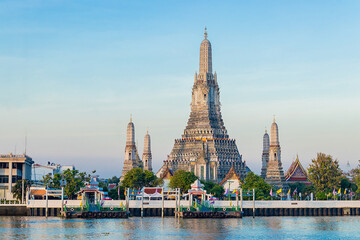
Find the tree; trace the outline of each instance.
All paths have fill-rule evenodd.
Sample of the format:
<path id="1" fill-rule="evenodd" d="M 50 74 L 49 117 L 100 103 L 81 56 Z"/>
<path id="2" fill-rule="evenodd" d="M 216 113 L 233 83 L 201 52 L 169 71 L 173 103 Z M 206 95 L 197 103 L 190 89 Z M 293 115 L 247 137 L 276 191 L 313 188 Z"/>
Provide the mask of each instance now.
<path id="1" fill-rule="evenodd" d="M 307 186 L 303 183 L 299 182 L 294 182 L 296 183 L 290 183 L 288 184 L 291 190 L 292 193 L 295 189 L 297 189 L 297 193 L 301 193 L 300 192 L 303 194 L 306 187 Z"/>
<path id="2" fill-rule="evenodd" d="M 204 191 L 205 189 L 207 193 L 211 193 L 212 194 L 216 197 L 220 198 L 222 196 L 224 192 L 224 188 L 218 184 L 214 183 L 215 182 L 201 180 L 200 181 L 204 186 Z"/>
<path id="3" fill-rule="evenodd" d="M 22 195 L 23 181 L 24 183 L 24 199 L 25 197 L 25 193 L 27 188 L 31 185 L 29 180 L 25 180 L 26 179 L 22 180 L 18 180 L 12 189 L 12 193 L 15 198 L 20 201 L 21 199 L 22 201 Z"/>
<path id="4" fill-rule="evenodd" d="M 111 184 L 118 184 L 120 180 L 121 179 L 115 176 L 113 176 L 113 177 L 108 179 L 108 183 Z"/>
<path id="5" fill-rule="evenodd" d="M 68 169 L 61 173 L 57 173 L 52 177 L 49 175 L 44 176 L 43 181 L 47 188 L 58 189 L 62 188 L 61 187 L 60 182 L 63 178 L 66 182 L 66 184 L 64 187 L 64 193 L 69 199 L 73 199 L 76 197 L 76 193 L 80 190 L 80 188 L 85 186 L 85 182 L 89 182 L 90 180 L 90 175 L 87 175 L 86 172 L 80 172 L 77 170 L 72 170 Z"/>
<path id="6" fill-rule="evenodd" d="M 122 187 L 133 188 L 154 187 L 159 186 L 163 184 L 163 180 L 156 177 L 153 172 L 152 172 L 145 170 L 145 171 L 141 168 L 134 168 L 127 172 L 125 176 L 124 175 L 124 179 L 121 183 Z"/>
<path id="7" fill-rule="evenodd" d="M 182 170 L 177 170 L 174 174 L 170 179 L 169 186 L 171 188 L 180 188 L 183 193 L 187 192 L 191 187 L 191 185 L 194 181 L 198 179 L 194 174 L 193 172 L 189 172 Z"/>
<path id="8" fill-rule="evenodd" d="M 270 197 L 269 193 L 270 195 L 271 186 L 267 183 L 264 180 L 264 179 L 259 176 L 254 174 L 253 172 L 249 172 L 244 181 L 244 183 L 242 186 L 242 190 L 245 191 L 253 191 L 251 190 L 255 189 L 255 198 L 258 200 L 263 200 L 271 198 Z"/>
<path id="9" fill-rule="evenodd" d="M 115 200 L 124 199 L 125 199 L 125 187 L 123 186 L 117 186 L 116 188 L 112 189 L 108 192 L 108 196 L 111 198 Z M 120 197 L 119 199 L 119 195 L 120 193 Z"/>
<path id="10" fill-rule="evenodd" d="M 224 187 L 219 185 L 220 184 L 215 184 L 213 188 L 210 189 L 212 190 L 208 191 L 215 196 L 215 197 L 220 198 L 224 193 L 225 192 Z"/>
<path id="11" fill-rule="evenodd" d="M 341 180 L 342 172 L 336 159 L 334 161 L 331 155 L 326 155 L 323 153 L 318 153 L 316 159 L 312 159 L 312 162 L 308 168 L 309 178 L 313 183 L 315 188 L 317 192 L 330 192 L 335 188 L 339 188 Z"/>

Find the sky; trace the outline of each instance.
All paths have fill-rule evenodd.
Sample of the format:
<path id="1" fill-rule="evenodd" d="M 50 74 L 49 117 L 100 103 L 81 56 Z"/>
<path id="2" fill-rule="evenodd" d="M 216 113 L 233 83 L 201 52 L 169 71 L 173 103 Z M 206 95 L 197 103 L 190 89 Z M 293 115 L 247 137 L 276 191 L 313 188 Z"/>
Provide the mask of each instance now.
<path id="1" fill-rule="evenodd" d="M 49 161 L 66 165 L 71 164 L 81 171 L 89 172 L 95 169 L 102 177 L 120 176 L 124 158 L 127 124 L 132 114 L 139 151 L 142 155 L 144 137 L 148 128 L 151 138 L 154 172 L 158 170 L 171 151 L 175 139 L 181 137 L 190 113 L 191 91 L 195 73 L 198 69 L 199 49 L 206 25 L 213 52 L 213 70 L 217 71 L 223 120 L 231 139 L 235 139 L 240 153 L 251 170 L 259 175 L 261 168 L 262 140 L 265 128 L 270 129 L 274 114 L 278 125 L 284 171 L 288 169 L 297 154 L 305 168 L 320 151 L 337 158 L 345 171 L 349 162 L 351 167 L 356 167 L 360 158 L 359 150 L 360 122 L 360 1 L 354 1 L 193 1 L 106 1 L 84 0 L 75 1 L 45 0 L 11 1 L 0 0 L 0 153 L 24 153 L 27 135 L 26 151 L 36 163 L 45 164 Z"/>

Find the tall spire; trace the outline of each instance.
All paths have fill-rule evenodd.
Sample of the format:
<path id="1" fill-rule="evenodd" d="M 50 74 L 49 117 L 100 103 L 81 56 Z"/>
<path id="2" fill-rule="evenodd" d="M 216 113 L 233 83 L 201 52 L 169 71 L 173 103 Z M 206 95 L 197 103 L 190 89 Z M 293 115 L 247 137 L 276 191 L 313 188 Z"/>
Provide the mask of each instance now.
<path id="1" fill-rule="evenodd" d="M 279 139 L 278 126 L 275 121 L 275 115 L 273 121 L 273 122 L 271 126 L 271 132 L 270 141 L 270 145 L 279 145 Z"/>
<path id="2" fill-rule="evenodd" d="M 152 171 L 152 162 L 151 145 L 150 136 L 147 130 L 147 133 L 144 138 L 144 149 L 142 161 L 143 163 L 143 169 L 145 170 Z"/>
<path id="3" fill-rule="evenodd" d="M 201 44 L 200 49 L 200 57 L 199 70 L 199 74 L 202 74 L 206 76 L 207 73 L 212 73 L 212 55 L 211 44 L 207 37 L 208 36 L 206 28 L 205 27 L 204 39 Z"/>

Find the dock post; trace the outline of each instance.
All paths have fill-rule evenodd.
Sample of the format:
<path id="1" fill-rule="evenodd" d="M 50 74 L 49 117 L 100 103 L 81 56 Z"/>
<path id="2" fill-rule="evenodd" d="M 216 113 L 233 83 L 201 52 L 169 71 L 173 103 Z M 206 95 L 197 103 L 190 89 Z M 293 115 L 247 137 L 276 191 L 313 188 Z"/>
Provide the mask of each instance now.
<path id="1" fill-rule="evenodd" d="M 175 188 L 175 194 L 176 194 L 175 197 L 175 208 L 174 213 L 176 219 L 177 216 L 177 199 L 178 195 L 177 197 L 176 190 Z"/>
<path id="2" fill-rule="evenodd" d="M 64 205 L 63 206 L 64 200 L 64 187 L 61 187 L 61 215 L 63 211 L 63 207 Z"/>
<path id="3" fill-rule="evenodd" d="M 236 191 L 236 210 L 237 212 L 239 208 L 238 197 L 238 191 Z"/>
<path id="4" fill-rule="evenodd" d="M 162 188 L 162 209 L 161 216 L 163 219 L 164 215 L 164 188 Z"/>
<path id="5" fill-rule="evenodd" d="M 255 189 L 253 189 L 253 218 L 255 218 Z"/>
<path id="6" fill-rule="evenodd" d="M 143 203 L 144 191 L 144 187 L 142 190 L 141 206 L 141 216 L 143 219 Z"/>
<path id="7" fill-rule="evenodd" d="M 241 205 L 240 203 L 241 212 L 243 212 L 243 197 L 242 188 L 240 188 L 240 197 Z"/>
<path id="8" fill-rule="evenodd" d="M 180 203 L 181 199 L 180 196 L 181 198 L 180 192 L 180 188 L 178 188 L 178 213 L 180 210 Z M 180 214 L 176 215 L 179 217 L 177 218 L 180 218 Z"/>
<path id="9" fill-rule="evenodd" d="M 48 191 L 46 187 L 46 207 L 45 211 L 46 209 L 45 216 L 48 217 Z"/>

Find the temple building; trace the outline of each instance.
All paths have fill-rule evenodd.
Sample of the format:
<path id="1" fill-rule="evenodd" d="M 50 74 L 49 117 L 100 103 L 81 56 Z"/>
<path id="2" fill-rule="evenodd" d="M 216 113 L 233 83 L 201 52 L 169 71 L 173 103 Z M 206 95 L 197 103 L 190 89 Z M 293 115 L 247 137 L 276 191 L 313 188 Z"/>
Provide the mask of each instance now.
<path id="1" fill-rule="evenodd" d="M 299 160 L 299 157 L 297 156 L 296 160 L 292 162 L 291 166 L 285 174 L 285 181 L 288 183 L 298 183 L 296 182 L 307 184 L 305 185 L 310 185 L 311 183 L 308 178 L 308 175 L 306 170 L 304 169 Z"/>
<path id="2" fill-rule="evenodd" d="M 170 170 L 167 166 L 164 171 L 160 172 L 157 173 L 156 176 L 164 181 L 163 185 L 164 189 L 169 189 L 170 178 L 174 175 L 174 174 L 171 169 Z"/>
<path id="3" fill-rule="evenodd" d="M 127 172 L 134 168 L 142 168 L 146 170 L 152 171 L 152 158 L 150 140 L 150 136 L 148 132 L 145 136 L 144 141 L 144 148 L 143 159 L 140 159 L 137 148 L 135 142 L 135 129 L 133 121 L 132 123 L 132 118 L 130 118 L 130 122 L 128 123 L 127 130 L 127 137 L 125 151 L 125 158 L 121 176 L 120 180 L 121 182 L 124 178 Z"/>
<path id="4" fill-rule="evenodd" d="M 243 182 L 240 177 L 236 172 L 234 168 L 232 166 L 231 168 L 225 177 L 219 184 L 219 185 L 224 187 L 224 189 L 228 189 L 229 192 L 231 192 L 235 190 L 240 188 L 243 183 Z"/>
<path id="5" fill-rule="evenodd" d="M 267 132 L 267 130 L 265 130 L 265 133 L 263 137 L 263 146 L 262 161 L 261 176 L 264 180 L 266 177 L 267 169 L 269 158 L 269 151 L 270 143 L 269 136 Z"/>
<path id="6" fill-rule="evenodd" d="M 207 33 L 205 28 L 204 40 L 201 42 L 200 49 L 199 74 L 195 73 L 194 82 L 192 90 L 191 110 L 187 125 L 181 138 L 176 139 L 171 153 L 165 161 L 163 167 L 159 170 L 160 174 L 168 167 L 174 172 L 179 169 L 191 171 L 201 179 L 216 182 L 220 182 L 229 171 L 232 165 L 237 174 L 242 178 L 246 176 L 248 168 L 239 153 L 234 139 L 230 139 L 222 118 L 220 108 L 220 90 L 218 84 L 217 74 L 212 71 L 212 50 L 210 41 L 207 38 Z"/>
<path id="7" fill-rule="evenodd" d="M 152 158 L 150 140 L 150 136 L 147 130 L 147 133 L 144 138 L 144 149 L 142 161 L 143 161 L 143 166 L 144 170 L 152 171 Z"/>
<path id="8" fill-rule="evenodd" d="M 266 173 L 265 181 L 271 185 L 276 187 L 281 188 L 287 189 L 287 184 L 285 183 L 285 179 L 281 161 L 281 150 L 279 140 L 278 126 L 275 121 L 275 116 L 272 124 L 271 127 L 270 143 L 269 148 L 269 158 L 267 166 Z"/>

